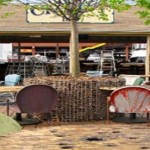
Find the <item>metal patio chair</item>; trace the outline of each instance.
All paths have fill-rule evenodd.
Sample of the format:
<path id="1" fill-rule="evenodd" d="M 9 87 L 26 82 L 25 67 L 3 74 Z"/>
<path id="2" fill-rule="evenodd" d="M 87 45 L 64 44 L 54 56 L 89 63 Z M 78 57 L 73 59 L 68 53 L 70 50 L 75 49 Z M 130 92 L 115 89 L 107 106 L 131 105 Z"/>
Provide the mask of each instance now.
<path id="1" fill-rule="evenodd" d="M 140 86 L 126 86 L 128 87 L 123 87 L 116 90 L 112 92 L 110 96 L 108 97 L 107 104 L 107 120 L 109 124 L 110 118 L 110 112 L 123 113 L 127 113 L 131 114 L 135 113 L 146 113 L 147 117 L 147 124 L 149 127 L 149 122 L 150 104 L 150 90 L 147 88 Z"/>
<path id="2" fill-rule="evenodd" d="M 37 84 L 33 85 L 30 85 L 25 87 L 18 92 L 16 96 L 16 105 L 12 106 L 11 104 L 11 106 L 7 105 L 8 113 L 10 109 L 16 112 L 18 116 L 17 116 L 16 120 L 21 124 L 36 124 L 41 122 L 39 119 L 35 118 L 24 118 L 20 115 L 24 113 L 27 114 L 38 114 L 43 113 L 47 114 L 51 112 L 53 108 L 57 101 L 58 97 L 57 91 L 52 87 L 47 85 L 41 84 Z M 48 118 L 48 121 L 50 121 L 50 118 Z"/>

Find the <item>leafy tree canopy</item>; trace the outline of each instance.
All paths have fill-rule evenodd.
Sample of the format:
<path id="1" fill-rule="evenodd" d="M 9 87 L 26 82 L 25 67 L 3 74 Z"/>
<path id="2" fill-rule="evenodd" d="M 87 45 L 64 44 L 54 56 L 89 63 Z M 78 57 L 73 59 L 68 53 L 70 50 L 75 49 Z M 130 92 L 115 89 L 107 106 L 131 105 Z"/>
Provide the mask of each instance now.
<path id="1" fill-rule="evenodd" d="M 150 0 L 137 0 L 137 5 L 142 9 L 137 12 L 139 15 L 140 13 L 140 17 L 144 19 L 145 19 L 145 23 L 148 24 L 150 24 Z"/>
<path id="2" fill-rule="evenodd" d="M 0 5 L 4 5 L 7 4 L 13 0 L 0 0 Z"/>
<path id="3" fill-rule="evenodd" d="M 72 20 L 76 20 L 77 21 L 80 19 L 85 17 L 86 16 L 92 16 L 94 15 L 102 19 L 107 19 L 107 17 L 104 10 L 107 9 L 116 9 L 119 11 L 124 10 L 129 8 L 129 6 L 126 2 L 125 0 L 40 0 L 37 2 L 39 2 L 43 3 L 39 5 L 39 3 L 35 3 L 35 1 L 29 1 L 37 5 L 31 6 L 39 9 L 41 9 L 48 10 L 61 17 L 68 21 Z M 26 2 L 21 0 L 20 0 L 22 2 Z"/>
<path id="4" fill-rule="evenodd" d="M 66 20 L 71 21 L 69 20 L 75 19 L 77 20 L 82 19 L 86 16 L 94 15 L 99 18 L 106 20 L 107 19 L 107 15 L 105 13 L 104 8 L 109 8 L 114 9 L 119 11 L 126 10 L 131 7 L 129 5 L 129 4 L 133 4 L 138 6 L 142 9 L 136 12 L 140 15 L 140 18 L 145 19 L 145 23 L 148 24 L 150 24 L 150 0 L 14 0 L 25 4 L 27 4 L 26 5 L 30 3 L 31 4 L 35 4 L 37 5 L 33 7 L 35 7 L 38 9 L 43 9 L 48 10 L 65 19 Z M 0 0 L 0 5 L 5 5 L 9 3 L 10 2 L 15 1 L 13 0 Z"/>

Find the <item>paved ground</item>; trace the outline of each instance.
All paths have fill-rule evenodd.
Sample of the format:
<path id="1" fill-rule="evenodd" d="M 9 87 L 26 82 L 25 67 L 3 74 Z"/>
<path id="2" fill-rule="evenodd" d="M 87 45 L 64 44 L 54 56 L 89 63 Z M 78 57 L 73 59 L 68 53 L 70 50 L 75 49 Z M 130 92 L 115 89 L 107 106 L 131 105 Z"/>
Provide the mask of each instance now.
<path id="1" fill-rule="evenodd" d="M 26 128 L 19 132 L 15 133 L 5 136 L 0 137 L 0 150 L 9 150 L 7 149 L 14 150 L 61 150 L 65 149 L 76 150 L 141 150 L 143 149 L 150 150 L 150 127 L 147 127 L 146 124 L 114 124 L 114 123 L 109 125 L 105 123 L 100 122 L 98 123 L 94 123 L 75 125 L 65 125 L 53 126 L 37 128 Z"/>

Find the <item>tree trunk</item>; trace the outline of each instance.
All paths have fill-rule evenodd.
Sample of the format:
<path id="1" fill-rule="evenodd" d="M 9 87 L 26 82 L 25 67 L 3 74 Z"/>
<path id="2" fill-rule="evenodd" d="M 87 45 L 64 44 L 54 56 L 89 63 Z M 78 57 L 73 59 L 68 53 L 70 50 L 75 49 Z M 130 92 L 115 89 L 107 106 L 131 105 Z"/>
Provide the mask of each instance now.
<path id="1" fill-rule="evenodd" d="M 80 69 L 79 58 L 79 40 L 78 35 L 77 22 L 76 20 L 72 20 L 70 21 L 71 29 L 70 44 L 70 74 L 74 77 L 79 77 L 80 73 Z"/>

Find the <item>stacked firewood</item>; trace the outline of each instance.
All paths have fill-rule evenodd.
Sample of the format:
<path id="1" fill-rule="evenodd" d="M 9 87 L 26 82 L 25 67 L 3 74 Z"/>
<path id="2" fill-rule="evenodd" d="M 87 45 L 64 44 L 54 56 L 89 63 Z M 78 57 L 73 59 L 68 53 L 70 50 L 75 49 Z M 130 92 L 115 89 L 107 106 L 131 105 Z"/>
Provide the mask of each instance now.
<path id="1" fill-rule="evenodd" d="M 110 91 L 102 92 L 99 87 L 108 86 L 116 86 L 118 87 L 125 84 L 124 80 L 118 79 L 120 78 L 106 77 L 92 77 L 82 76 L 78 78 L 74 78 L 69 76 L 50 76 L 48 77 L 41 77 L 29 78 L 25 80 L 24 81 L 24 85 L 37 84 L 45 84 L 49 85 L 53 87 L 57 90 L 59 95 L 59 99 L 56 106 L 54 110 L 52 111 L 51 116 L 53 120 L 58 120 L 62 122 L 68 122 L 87 121 L 94 121 L 104 119 L 106 116 L 106 98 L 110 93 Z"/>

